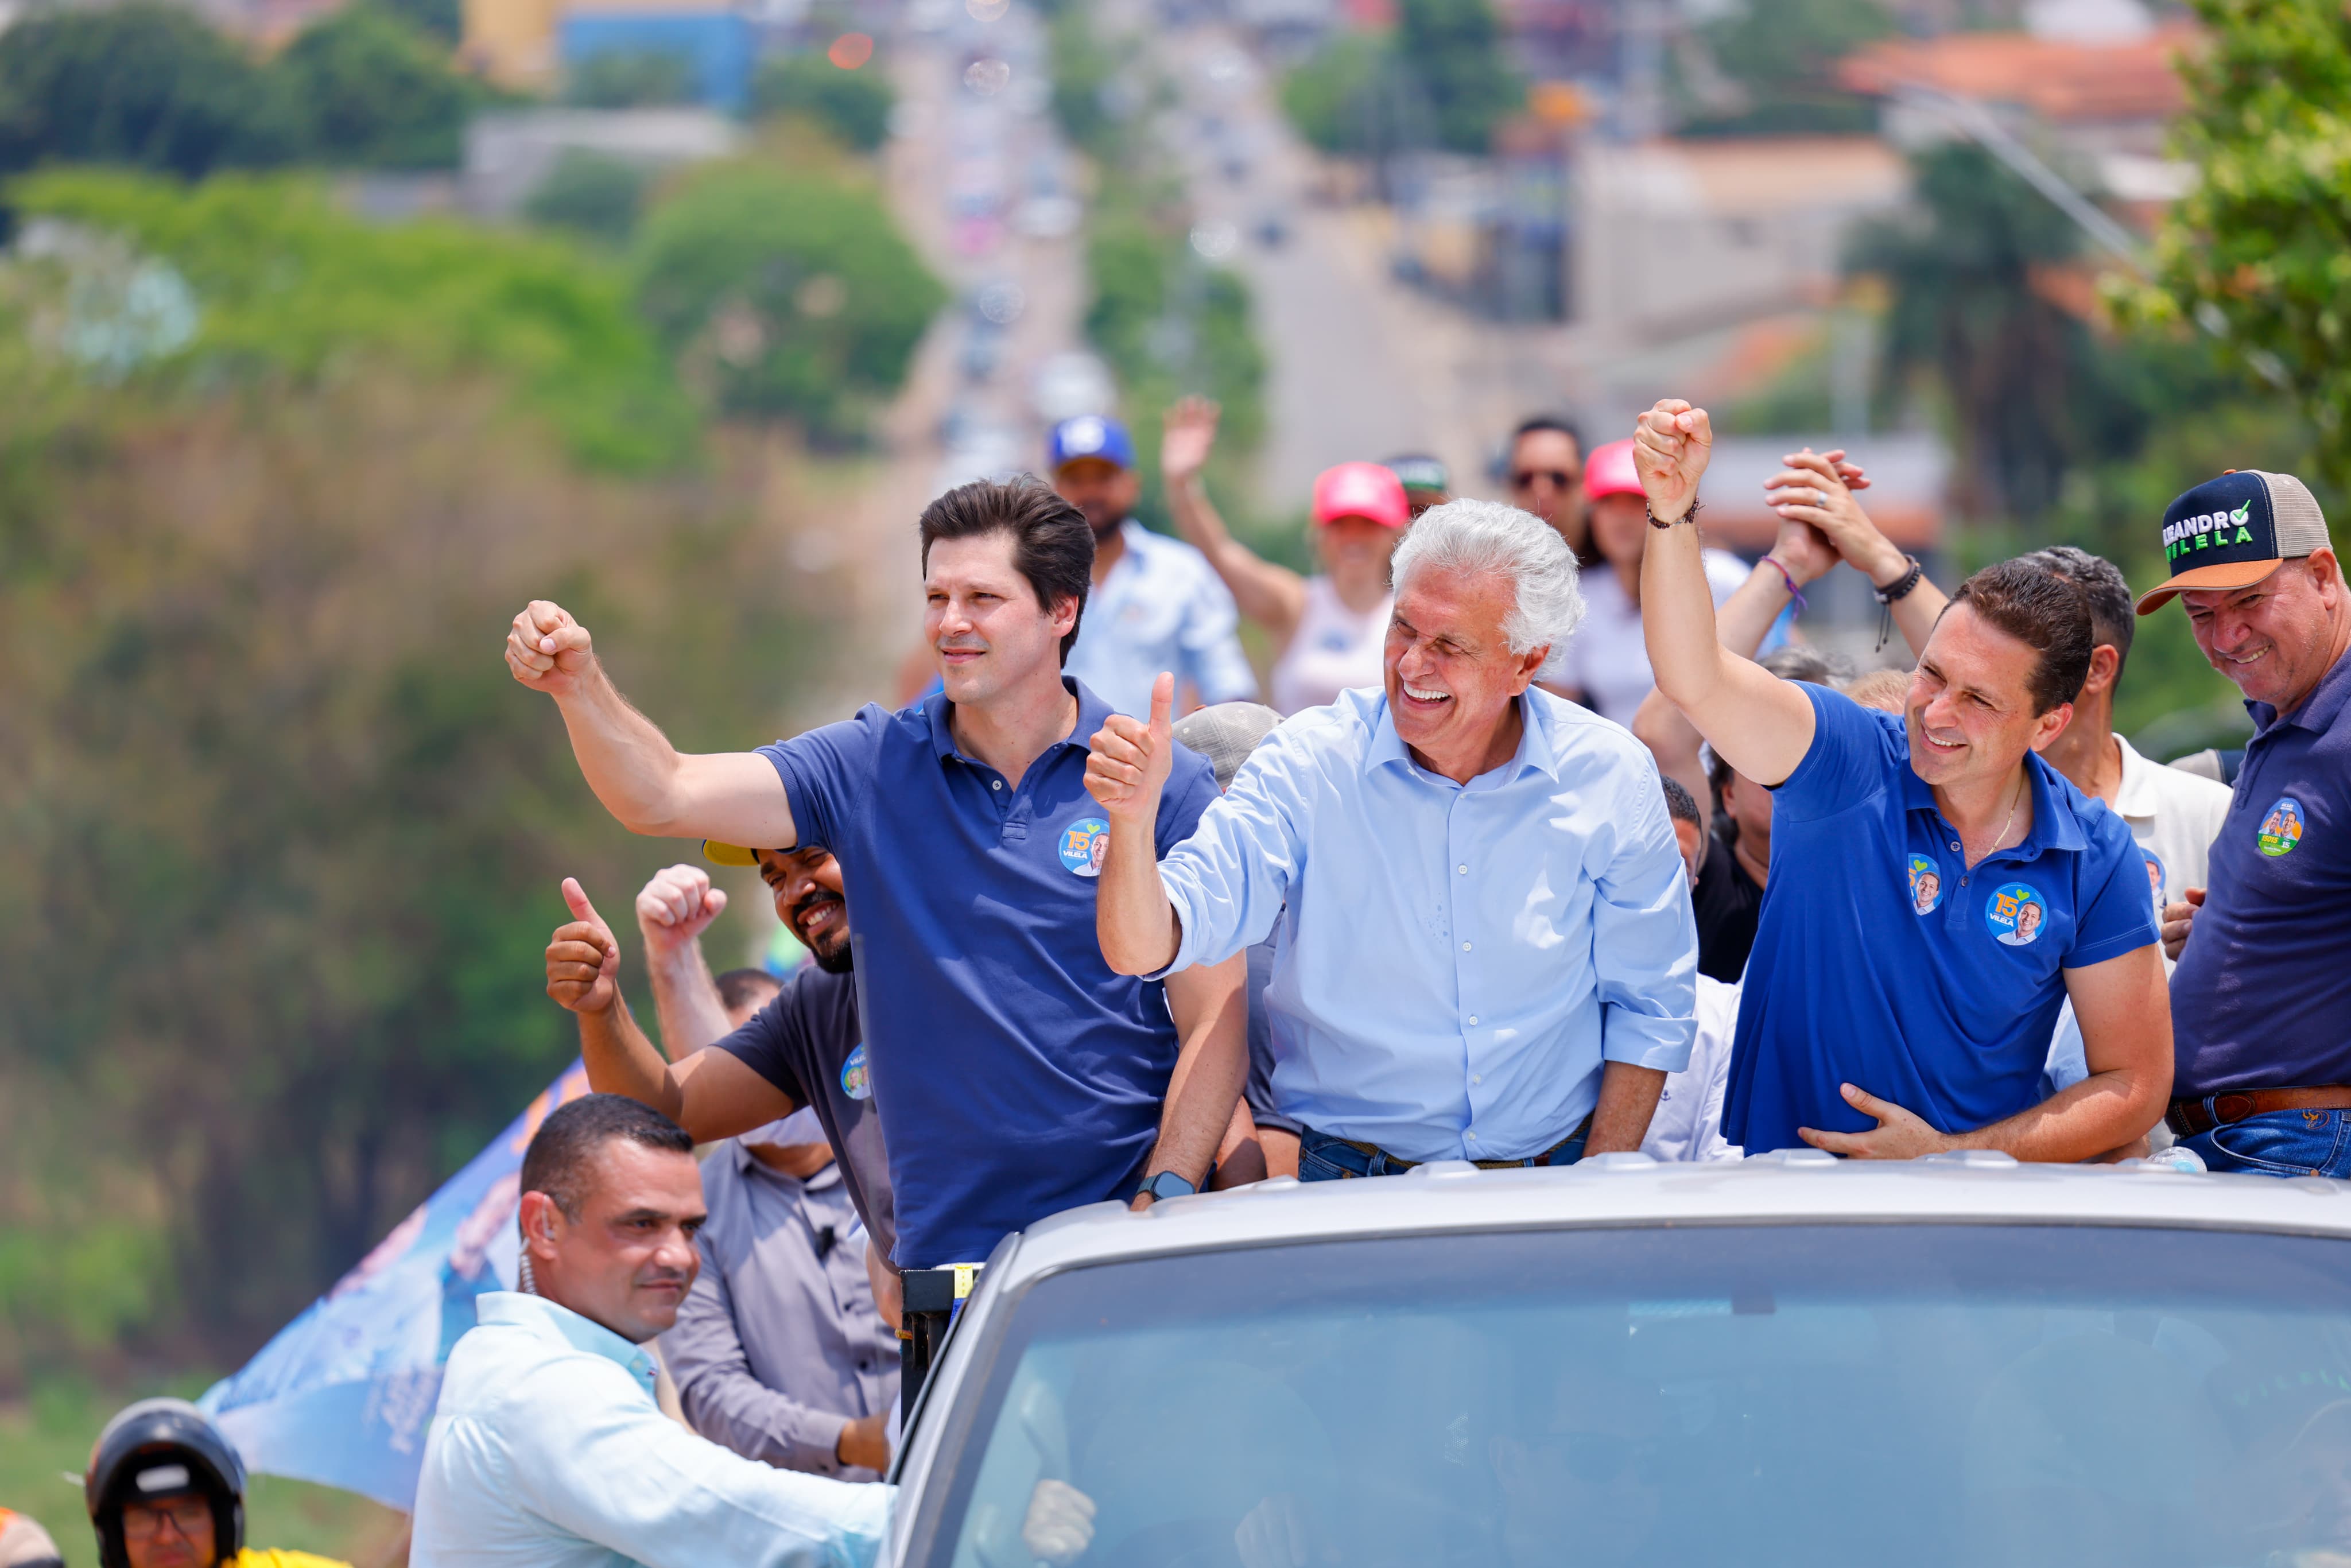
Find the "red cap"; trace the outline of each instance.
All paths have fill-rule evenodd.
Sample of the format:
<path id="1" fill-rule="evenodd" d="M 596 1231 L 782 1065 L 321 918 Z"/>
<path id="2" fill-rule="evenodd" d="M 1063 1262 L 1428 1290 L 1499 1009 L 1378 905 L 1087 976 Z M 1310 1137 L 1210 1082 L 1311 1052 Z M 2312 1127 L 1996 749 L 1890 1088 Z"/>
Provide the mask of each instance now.
<path id="1" fill-rule="evenodd" d="M 1392 528 L 1405 528 L 1411 517 L 1404 486 L 1392 469 L 1368 462 L 1349 462 L 1326 469 L 1316 478 L 1312 495 L 1312 518 L 1317 525 L 1324 525 L 1344 517 L 1361 517 Z"/>
<path id="2" fill-rule="evenodd" d="M 1612 495 L 1645 496 L 1635 459 L 1635 441 L 1629 438 L 1603 444 L 1593 449 L 1587 457 L 1583 478 L 1587 497 L 1595 500 Z"/>

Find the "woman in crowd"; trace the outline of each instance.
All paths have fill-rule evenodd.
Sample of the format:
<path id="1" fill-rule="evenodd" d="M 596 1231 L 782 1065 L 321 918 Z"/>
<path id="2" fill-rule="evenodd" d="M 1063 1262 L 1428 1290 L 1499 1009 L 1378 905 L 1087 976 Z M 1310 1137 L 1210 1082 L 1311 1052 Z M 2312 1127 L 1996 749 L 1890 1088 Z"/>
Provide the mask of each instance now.
<path id="1" fill-rule="evenodd" d="M 1332 702 L 1342 690 L 1382 685 L 1383 648 L 1393 603 L 1389 562 L 1411 517 L 1403 485 L 1392 469 L 1370 463 L 1343 463 L 1318 476 L 1313 491 L 1314 545 L 1323 570 L 1311 578 L 1262 558 L 1234 538 L 1208 499 L 1200 475 L 1214 444 L 1219 412 L 1215 402 L 1193 396 L 1177 403 L 1165 417 L 1161 465 L 1174 519 L 1182 537 L 1204 553 L 1231 592 L 1241 613 L 1266 630 L 1276 651 L 1270 683 L 1271 705 L 1286 715 Z"/>

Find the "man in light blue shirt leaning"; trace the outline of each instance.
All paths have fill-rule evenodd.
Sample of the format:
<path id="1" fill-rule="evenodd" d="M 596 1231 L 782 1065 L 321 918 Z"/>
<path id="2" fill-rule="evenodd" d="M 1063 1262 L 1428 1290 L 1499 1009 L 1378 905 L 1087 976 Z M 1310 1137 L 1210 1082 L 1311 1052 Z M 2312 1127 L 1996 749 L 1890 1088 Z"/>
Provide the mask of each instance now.
<path id="1" fill-rule="evenodd" d="M 865 1568 L 876 1561 L 891 1523 L 896 1488 L 883 1482 L 852 1483 L 772 1468 L 702 1439 L 662 1414 L 654 1403 L 653 1358 L 644 1344 L 671 1325 L 699 1269 L 695 1236 L 706 1216 L 691 1138 L 660 1112 L 622 1096 L 594 1093 L 559 1107 L 533 1135 L 521 1172 L 522 1291 L 483 1294 L 477 1322 L 451 1353 L 423 1458 L 409 1562 L 415 1568 Z M 1091 1540 L 1091 1504 L 1061 1482 L 1040 1482 L 1022 1536 L 1032 1553 L 1057 1567 L 1075 1560 Z"/>
<path id="2" fill-rule="evenodd" d="M 1148 530 L 1130 516 L 1141 492 L 1133 444 L 1122 423 L 1107 416 L 1087 415 L 1061 422 L 1048 436 L 1048 463 L 1055 490 L 1084 515 L 1096 539 L 1092 593 L 1065 670 L 1101 695 L 1119 713 L 1145 714 L 1154 679 L 1162 671 L 1174 672 L 1188 706 L 1256 698 L 1259 685 L 1238 639 L 1235 600 L 1204 556 L 1188 543 Z"/>
<path id="3" fill-rule="evenodd" d="M 1638 1149 L 1667 1074 L 1686 1066 L 1694 1039 L 1696 939 L 1686 874 L 1652 760 L 1625 729 L 1530 685 L 1552 647 L 1572 632 L 1582 611 L 1573 557 L 1557 534 L 1532 516 L 1499 503 L 1460 499 L 1426 512 L 1397 550 L 1384 691 L 1345 692 L 1335 705 L 1294 715 L 1261 744 L 1190 837 L 1154 866 L 1150 829 L 1170 757 L 1168 684 L 1163 676 L 1148 723 L 1114 716 L 1092 740 L 1087 785 L 1110 818 L 1112 840 L 1098 894 L 1098 935 L 1113 970 L 1148 976 L 1219 960 L 1274 933 L 1278 953 L 1267 993 L 1278 1108 L 1302 1124 L 1301 1178 L 1389 1174 L 1439 1158 L 1498 1165 L 1568 1164 L 1589 1153 Z"/>

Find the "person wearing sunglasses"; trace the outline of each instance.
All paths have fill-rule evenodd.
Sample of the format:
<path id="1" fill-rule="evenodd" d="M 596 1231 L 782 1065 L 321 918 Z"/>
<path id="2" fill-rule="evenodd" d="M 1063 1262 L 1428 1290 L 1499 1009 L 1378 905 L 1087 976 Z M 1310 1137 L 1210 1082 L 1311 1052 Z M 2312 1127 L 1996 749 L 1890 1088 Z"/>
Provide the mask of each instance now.
<path id="1" fill-rule="evenodd" d="M 194 1405 L 173 1397 L 134 1402 L 109 1421 L 94 1446 L 84 1480 L 86 1503 L 97 1538 L 100 1568 L 348 1568 L 348 1564 L 294 1551 L 246 1546 L 246 1469 L 235 1446 Z"/>
<path id="2" fill-rule="evenodd" d="M 1543 413 L 1523 420 L 1513 432 L 1509 444 L 1504 471 L 1513 504 L 1550 524 L 1574 550 L 1580 567 L 1590 568 L 1599 561 L 1592 548 L 1583 491 L 1584 449 L 1581 433 L 1573 423 L 1559 415 Z"/>

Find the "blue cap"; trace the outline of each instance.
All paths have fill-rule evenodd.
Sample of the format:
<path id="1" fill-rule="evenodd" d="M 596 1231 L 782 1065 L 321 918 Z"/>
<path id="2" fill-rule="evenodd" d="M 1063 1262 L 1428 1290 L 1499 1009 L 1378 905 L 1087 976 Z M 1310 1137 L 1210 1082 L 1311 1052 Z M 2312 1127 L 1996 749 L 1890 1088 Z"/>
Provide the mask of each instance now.
<path id="1" fill-rule="evenodd" d="M 1115 418 L 1090 414 L 1066 419 L 1052 429 L 1048 441 L 1048 470 L 1056 471 L 1071 461 L 1081 458 L 1100 458 L 1125 470 L 1135 466 L 1134 450 L 1127 431 Z"/>

